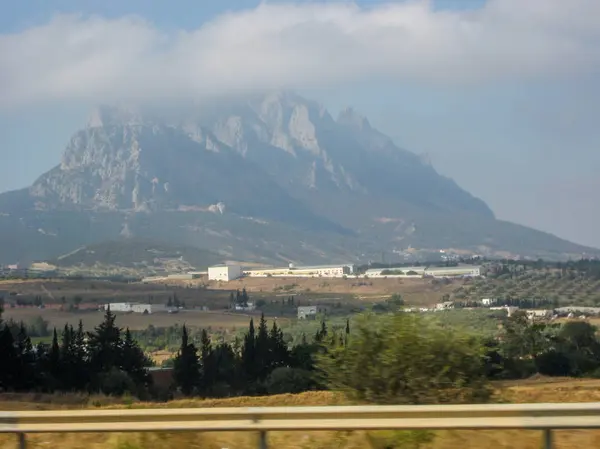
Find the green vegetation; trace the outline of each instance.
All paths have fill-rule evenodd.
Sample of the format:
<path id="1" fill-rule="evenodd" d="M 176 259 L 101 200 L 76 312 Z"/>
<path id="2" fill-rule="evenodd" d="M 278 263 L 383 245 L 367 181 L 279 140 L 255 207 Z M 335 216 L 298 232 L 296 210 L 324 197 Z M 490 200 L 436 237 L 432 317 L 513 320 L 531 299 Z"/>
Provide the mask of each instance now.
<path id="1" fill-rule="evenodd" d="M 57 258 L 51 262 L 60 267 L 89 267 L 110 266 L 137 269 L 141 271 L 152 271 L 171 268 L 192 269 L 205 269 L 209 266 L 222 262 L 222 256 L 213 252 L 188 246 L 182 246 L 160 243 L 155 241 L 135 239 L 121 239 L 83 247 L 77 250 Z"/>
<path id="2" fill-rule="evenodd" d="M 479 301 L 483 298 L 500 299 L 504 301 L 525 300 L 546 301 L 546 305 L 556 306 L 563 305 L 596 306 L 600 305 L 600 261 L 589 260 L 583 260 L 578 262 L 562 263 L 553 263 L 540 261 L 527 263 L 519 262 L 511 262 L 493 263 L 488 265 L 488 271 L 485 278 L 472 280 L 464 280 L 462 285 L 455 289 L 451 298 L 456 301 L 467 302 Z"/>

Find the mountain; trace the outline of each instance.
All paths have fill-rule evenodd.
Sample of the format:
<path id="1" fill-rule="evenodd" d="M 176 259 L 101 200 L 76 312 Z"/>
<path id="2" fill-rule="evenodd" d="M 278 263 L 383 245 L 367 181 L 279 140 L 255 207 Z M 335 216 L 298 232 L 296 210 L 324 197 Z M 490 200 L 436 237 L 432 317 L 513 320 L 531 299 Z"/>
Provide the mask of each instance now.
<path id="1" fill-rule="evenodd" d="M 413 249 L 434 252 L 444 249 L 489 255 L 547 257 L 567 257 L 598 252 L 528 228 L 497 220 L 487 205 L 438 172 L 420 156 L 397 147 L 390 138 L 373 128 L 367 119 L 349 107 L 334 118 L 320 105 L 290 92 L 275 92 L 265 95 L 170 110 L 147 107 L 101 106 L 92 112 L 87 126 L 73 134 L 58 165 L 38 178 L 30 188 L 0 194 L 0 263 L 51 258 L 83 246 L 119 238 L 141 238 L 206 249 L 218 253 L 221 257 L 277 263 L 292 262 L 359 261 L 381 256 L 381 252 Z"/>
<path id="2" fill-rule="evenodd" d="M 141 272 L 154 272 L 174 269 L 178 271 L 205 270 L 208 266 L 224 262 L 222 256 L 212 252 L 191 247 L 180 247 L 153 241 L 132 238 L 128 239 L 120 239 L 82 247 L 58 257 L 50 262 L 60 268 L 92 268 L 115 267 L 135 269 Z"/>

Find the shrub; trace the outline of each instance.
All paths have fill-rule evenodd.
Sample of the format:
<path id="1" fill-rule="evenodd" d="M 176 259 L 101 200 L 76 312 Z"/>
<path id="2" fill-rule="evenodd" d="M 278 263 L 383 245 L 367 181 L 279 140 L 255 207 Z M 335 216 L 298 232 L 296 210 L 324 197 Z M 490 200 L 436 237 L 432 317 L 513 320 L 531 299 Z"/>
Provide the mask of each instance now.
<path id="1" fill-rule="evenodd" d="M 484 374 L 484 350 L 480 342 L 468 335 L 448 328 L 443 328 L 419 315 L 400 312 L 392 315 L 381 315 L 367 314 L 357 318 L 346 345 L 330 348 L 323 354 L 319 356 L 318 367 L 330 388 L 347 392 L 350 398 L 362 402 L 385 404 L 418 404 L 472 402 L 483 401 L 489 399 L 490 389 Z"/>

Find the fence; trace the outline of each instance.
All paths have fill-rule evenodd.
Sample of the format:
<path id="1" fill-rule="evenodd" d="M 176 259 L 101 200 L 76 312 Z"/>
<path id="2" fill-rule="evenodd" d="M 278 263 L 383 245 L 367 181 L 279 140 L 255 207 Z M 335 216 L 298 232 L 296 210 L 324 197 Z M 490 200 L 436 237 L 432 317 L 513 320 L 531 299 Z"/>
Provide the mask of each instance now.
<path id="1" fill-rule="evenodd" d="M 542 431 L 543 449 L 552 449 L 552 429 L 591 429 L 600 428 L 600 403 L 575 403 L 571 404 L 505 404 L 409 406 L 341 406 L 307 407 L 223 408 L 169 409 L 131 409 L 0 412 L 0 433 L 13 433 L 17 435 L 20 449 L 26 449 L 26 435 L 33 433 L 114 432 L 196 431 L 200 432 L 223 431 L 253 431 L 259 433 L 258 448 L 267 449 L 267 431 L 367 430 L 464 429 L 536 429 Z"/>

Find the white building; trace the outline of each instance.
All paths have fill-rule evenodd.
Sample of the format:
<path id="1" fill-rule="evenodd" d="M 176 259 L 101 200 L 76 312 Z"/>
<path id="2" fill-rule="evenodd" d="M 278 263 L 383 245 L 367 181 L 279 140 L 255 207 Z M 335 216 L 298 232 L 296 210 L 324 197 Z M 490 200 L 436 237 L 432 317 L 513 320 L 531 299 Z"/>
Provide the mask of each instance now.
<path id="1" fill-rule="evenodd" d="M 131 312 L 136 313 L 142 313 L 152 314 L 152 304 L 145 304 L 125 302 L 123 303 L 112 303 L 103 305 L 103 309 L 105 310 L 110 307 L 111 312 L 120 312 L 127 313 Z"/>
<path id="2" fill-rule="evenodd" d="M 150 314 L 152 313 L 152 305 L 150 304 L 132 304 L 131 311 L 135 313 Z"/>
<path id="3" fill-rule="evenodd" d="M 425 271 L 424 275 L 438 278 L 449 277 L 477 277 L 481 275 L 481 268 L 478 266 L 463 265 L 465 266 L 447 267 L 428 267 Z"/>
<path id="4" fill-rule="evenodd" d="M 122 303 L 116 303 L 104 304 L 103 308 L 106 310 L 110 307 L 111 312 L 131 312 L 132 310 L 132 303 L 126 302 Z"/>
<path id="5" fill-rule="evenodd" d="M 252 311 L 256 310 L 256 306 L 254 302 L 246 302 L 248 303 L 244 306 L 245 305 L 236 304 L 235 306 L 235 310 L 238 311 Z"/>
<path id="6" fill-rule="evenodd" d="M 435 306 L 435 310 L 447 310 L 455 307 L 453 301 L 445 301 L 447 302 L 437 303 Z"/>
<path id="7" fill-rule="evenodd" d="M 352 274 L 354 270 L 354 266 L 351 264 L 331 265 L 311 266 L 305 266 L 297 267 L 291 264 L 287 267 L 255 269 L 244 271 L 244 274 L 250 277 L 265 277 L 269 276 L 278 277 L 329 277 L 333 278 L 337 277 L 341 277 Z"/>
<path id="8" fill-rule="evenodd" d="M 297 310 L 297 319 L 306 319 L 310 317 L 316 317 L 317 314 L 323 313 L 323 314 L 328 312 L 329 308 L 326 306 L 313 305 L 315 306 L 299 306 Z"/>
<path id="9" fill-rule="evenodd" d="M 531 320 L 538 319 L 543 319 L 548 318 L 552 316 L 552 311 L 550 310 L 540 310 L 534 309 L 532 310 L 526 310 L 525 312 L 527 316 L 527 318 Z"/>
<path id="10" fill-rule="evenodd" d="M 242 275 L 242 271 L 240 265 L 220 265 L 218 266 L 213 266 L 208 268 L 208 280 L 229 281 L 240 278 Z"/>

